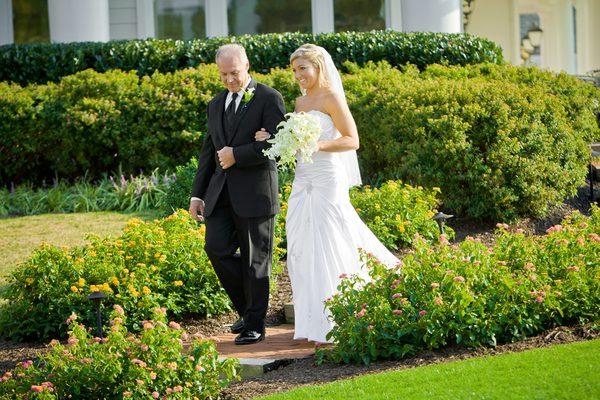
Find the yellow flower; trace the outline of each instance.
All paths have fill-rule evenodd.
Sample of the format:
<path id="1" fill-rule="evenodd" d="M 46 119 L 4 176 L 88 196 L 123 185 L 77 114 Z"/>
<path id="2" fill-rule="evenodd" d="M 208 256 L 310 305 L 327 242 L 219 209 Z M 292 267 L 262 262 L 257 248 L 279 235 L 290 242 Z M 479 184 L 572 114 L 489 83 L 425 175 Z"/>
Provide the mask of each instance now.
<path id="1" fill-rule="evenodd" d="M 162 262 L 166 261 L 167 257 L 164 255 L 163 254 L 160 258 L 161 263 Z"/>
<path id="2" fill-rule="evenodd" d="M 160 252 L 159 254 L 158 252 L 153 256 L 157 259 L 158 259 L 162 256 Z"/>
<path id="3" fill-rule="evenodd" d="M 112 281 L 113 285 L 118 286 L 120 283 L 117 277 L 112 277 Z"/>
<path id="4" fill-rule="evenodd" d="M 134 258 L 133 257 L 129 255 L 128 254 L 125 258 L 126 260 L 130 260 Z"/>
<path id="5" fill-rule="evenodd" d="M 173 282 L 175 286 L 182 286 L 183 284 L 183 282 L 179 280 Z"/>
<path id="6" fill-rule="evenodd" d="M 81 287 L 83 287 L 84 286 L 86 281 L 85 280 L 84 278 L 79 278 L 78 282 L 78 286 Z"/>
<path id="7" fill-rule="evenodd" d="M 34 281 L 35 280 L 31 277 L 30 277 L 26 279 L 26 283 L 28 284 L 32 284 Z"/>
<path id="8" fill-rule="evenodd" d="M 80 290 L 75 286 L 71 286 L 70 290 L 75 293 L 76 293 Z"/>
<path id="9" fill-rule="evenodd" d="M 146 266 L 146 264 L 144 263 L 138 263 L 136 264 L 138 267 L 145 268 Z"/>
<path id="10" fill-rule="evenodd" d="M 99 286 L 97 285 L 90 285 L 90 291 L 93 292 L 100 291 Z"/>
<path id="11" fill-rule="evenodd" d="M 151 290 L 146 286 L 144 286 L 142 290 L 142 291 L 145 295 L 149 295 L 151 292 Z"/>
<path id="12" fill-rule="evenodd" d="M 137 297 L 139 296 L 139 292 L 137 291 L 133 285 L 129 285 L 128 288 L 133 297 Z"/>

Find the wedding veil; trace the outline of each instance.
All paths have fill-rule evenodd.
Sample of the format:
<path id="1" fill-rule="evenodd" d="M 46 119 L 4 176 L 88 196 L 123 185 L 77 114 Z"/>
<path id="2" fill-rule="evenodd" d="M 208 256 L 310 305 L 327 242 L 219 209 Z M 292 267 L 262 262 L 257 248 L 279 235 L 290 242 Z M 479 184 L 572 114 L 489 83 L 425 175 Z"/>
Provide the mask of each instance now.
<path id="1" fill-rule="evenodd" d="M 349 187 L 357 186 L 362 184 L 356 150 L 352 150 L 338 153 L 347 176 L 347 180 Z M 340 75 L 336 68 L 331 56 L 324 48 L 317 46 L 323 55 L 325 66 L 325 74 L 332 90 L 342 95 L 346 99 L 345 93 Z"/>

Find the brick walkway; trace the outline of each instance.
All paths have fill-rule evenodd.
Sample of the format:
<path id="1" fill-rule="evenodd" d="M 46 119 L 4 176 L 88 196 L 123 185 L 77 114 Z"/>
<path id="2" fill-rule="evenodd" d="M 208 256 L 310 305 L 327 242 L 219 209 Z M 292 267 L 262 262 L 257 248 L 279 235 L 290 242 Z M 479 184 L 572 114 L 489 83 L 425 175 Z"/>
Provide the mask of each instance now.
<path id="1" fill-rule="evenodd" d="M 314 343 L 303 340 L 293 340 L 294 325 L 289 324 L 285 324 L 274 327 L 268 327 L 266 330 L 266 336 L 265 340 L 255 344 L 249 345 L 235 345 L 234 340 L 237 335 L 233 334 L 224 334 L 217 337 L 210 338 L 215 340 L 220 357 L 263 359 L 269 359 L 274 360 L 306 358 L 314 354 Z"/>

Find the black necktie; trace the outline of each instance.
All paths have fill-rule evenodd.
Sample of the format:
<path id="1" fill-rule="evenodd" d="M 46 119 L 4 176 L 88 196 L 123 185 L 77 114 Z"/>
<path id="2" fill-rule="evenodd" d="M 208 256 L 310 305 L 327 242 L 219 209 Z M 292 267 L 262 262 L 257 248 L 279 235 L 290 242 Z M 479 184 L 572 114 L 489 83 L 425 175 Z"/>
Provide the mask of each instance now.
<path id="1" fill-rule="evenodd" d="M 238 92 L 232 94 L 231 100 L 225 112 L 225 115 L 227 119 L 229 125 L 232 126 L 233 124 L 234 119 L 236 111 L 236 100 L 238 96 Z"/>

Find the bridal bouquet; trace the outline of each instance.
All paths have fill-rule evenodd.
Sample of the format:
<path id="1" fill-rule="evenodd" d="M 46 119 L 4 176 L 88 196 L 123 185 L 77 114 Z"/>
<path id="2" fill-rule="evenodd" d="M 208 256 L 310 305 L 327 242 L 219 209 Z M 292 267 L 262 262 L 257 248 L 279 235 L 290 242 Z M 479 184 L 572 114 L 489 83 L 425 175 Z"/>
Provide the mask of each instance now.
<path id="1" fill-rule="evenodd" d="M 312 163 L 312 155 L 318 150 L 317 142 L 321 132 L 321 126 L 318 118 L 304 112 L 286 114 L 287 119 L 278 124 L 277 129 L 277 135 L 272 139 L 266 140 L 273 145 L 268 149 L 264 150 L 264 154 L 269 158 L 273 160 L 279 159 L 278 162 L 279 166 L 293 166 L 296 160 L 296 156 L 299 156 L 302 162 Z"/>

